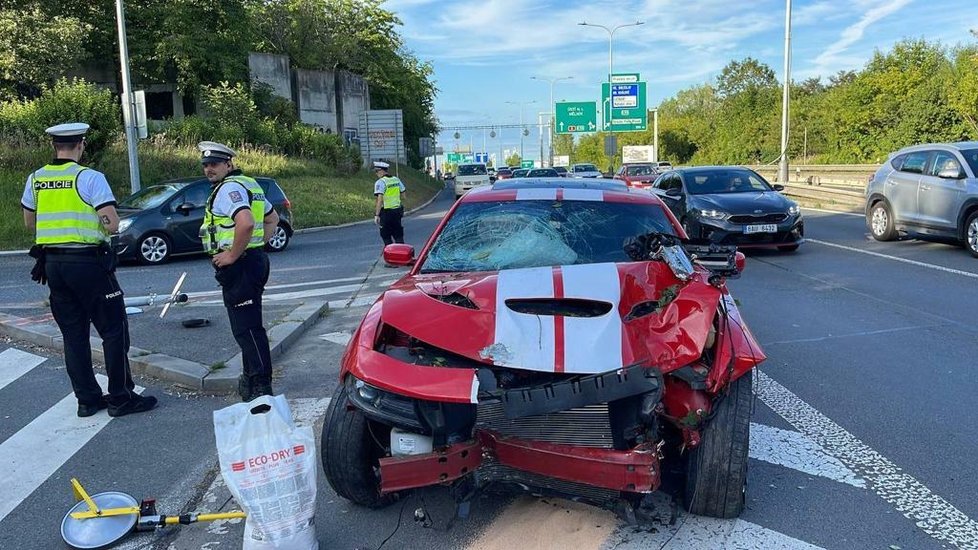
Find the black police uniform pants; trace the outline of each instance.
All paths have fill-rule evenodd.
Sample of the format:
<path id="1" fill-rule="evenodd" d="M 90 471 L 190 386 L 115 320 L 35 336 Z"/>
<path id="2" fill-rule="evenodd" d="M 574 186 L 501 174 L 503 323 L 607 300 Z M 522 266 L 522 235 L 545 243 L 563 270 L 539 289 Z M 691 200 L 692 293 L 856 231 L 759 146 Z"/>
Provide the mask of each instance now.
<path id="1" fill-rule="evenodd" d="M 239 259 L 229 266 L 217 269 L 216 277 L 221 286 L 225 306 L 227 310 L 233 335 L 242 352 L 243 373 L 251 385 L 271 382 L 272 366 L 268 337 L 262 321 L 262 295 L 269 276 L 270 266 L 267 254 L 260 248 L 247 249 Z"/>
<path id="2" fill-rule="evenodd" d="M 90 325 L 94 326 L 103 342 L 103 349 L 108 380 L 109 400 L 113 405 L 122 405 L 135 396 L 128 357 L 130 342 L 123 294 L 114 273 L 114 252 L 107 249 L 93 250 L 80 249 L 69 254 L 62 254 L 49 251 L 46 255 L 45 271 L 48 281 L 52 314 L 63 336 L 66 369 L 79 404 L 92 405 L 99 403 L 103 393 L 96 380 L 92 365 L 92 355 L 90 343 Z"/>
<path id="3" fill-rule="evenodd" d="M 403 207 L 391 209 L 382 209 L 380 215 L 380 234 L 385 245 L 404 242 L 404 232 L 402 224 Z"/>

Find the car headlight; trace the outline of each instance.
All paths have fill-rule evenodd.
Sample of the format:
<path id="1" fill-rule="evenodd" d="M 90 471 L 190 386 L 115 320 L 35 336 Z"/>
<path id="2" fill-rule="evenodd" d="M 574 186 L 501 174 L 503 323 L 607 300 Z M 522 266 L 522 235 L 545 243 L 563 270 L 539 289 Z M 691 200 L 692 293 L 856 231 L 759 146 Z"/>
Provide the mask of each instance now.
<path id="1" fill-rule="evenodd" d="M 132 218 L 128 218 L 120 220 L 117 233 L 122 233 L 126 231 L 130 227 L 133 222 Z"/>
<path id="2" fill-rule="evenodd" d="M 796 215 L 800 213 L 800 207 L 796 204 L 794 204 L 788 207 L 788 214 L 791 215 Z"/>
<path id="3" fill-rule="evenodd" d="M 723 220 L 729 217 L 729 213 L 717 210 L 699 210 L 699 216 L 706 219 Z"/>

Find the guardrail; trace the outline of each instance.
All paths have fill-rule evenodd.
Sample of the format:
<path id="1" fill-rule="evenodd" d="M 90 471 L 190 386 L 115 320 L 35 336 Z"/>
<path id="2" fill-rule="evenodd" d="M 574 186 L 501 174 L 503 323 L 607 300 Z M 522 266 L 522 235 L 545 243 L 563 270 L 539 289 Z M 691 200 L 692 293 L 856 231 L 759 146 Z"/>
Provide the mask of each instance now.
<path id="1" fill-rule="evenodd" d="M 789 166 L 789 182 L 797 182 L 814 185 L 822 185 L 826 184 L 846 186 L 856 186 L 864 189 L 869 178 L 879 169 L 880 165 L 876 164 L 866 164 L 864 165 L 795 165 Z M 747 166 L 756 171 L 770 181 L 774 181 L 777 177 L 778 165 L 773 165 Z"/>

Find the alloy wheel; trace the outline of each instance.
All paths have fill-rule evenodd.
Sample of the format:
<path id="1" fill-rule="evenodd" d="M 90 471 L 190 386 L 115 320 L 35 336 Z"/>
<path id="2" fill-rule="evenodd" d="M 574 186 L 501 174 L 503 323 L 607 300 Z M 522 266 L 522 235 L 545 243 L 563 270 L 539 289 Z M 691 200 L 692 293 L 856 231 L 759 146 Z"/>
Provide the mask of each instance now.
<path id="1" fill-rule="evenodd" d="M 270 247 L 276 250 L 282 249 L 285 245 L 288 237 L 285 229 L 281 226 L 277 226 L 273 236 L 269 239 L 268 243 Z"/>
<path id="2" fill-rule="evenodd" d="M 882 206 L 878 206 L 872 211 L 871 225 L 874 235 L 883 235 L 886 231 L 888 223 L 888 218 L 886 210 Z"/>
<path id="3" fill-rule="evenodd" d="M 973 253 L 978 253 L 978 217 L 973 217 L 967 229 L 967 245 Z"/>
<path id="4" fill-rule="evenodd" d="M 169 252 L 167 242 L 160 236 L 153 235 L 148 237 L 142 241 L 140 248 L 140 254 L 147 262 L 156 263 L 163 261 L 167 256 Z"/>

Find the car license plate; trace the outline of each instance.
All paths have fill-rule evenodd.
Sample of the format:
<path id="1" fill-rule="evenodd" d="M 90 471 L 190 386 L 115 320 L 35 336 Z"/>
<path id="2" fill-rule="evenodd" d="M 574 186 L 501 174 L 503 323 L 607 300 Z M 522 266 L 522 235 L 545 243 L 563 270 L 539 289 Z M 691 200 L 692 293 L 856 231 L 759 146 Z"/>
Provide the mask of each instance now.
<path id="1" fill-rule="evenodd" d="M 754 225 L 748 225 L 744 226 L 744 234 L 765 233 L 777 233 L 777 224 L 756 224 Z"/>

